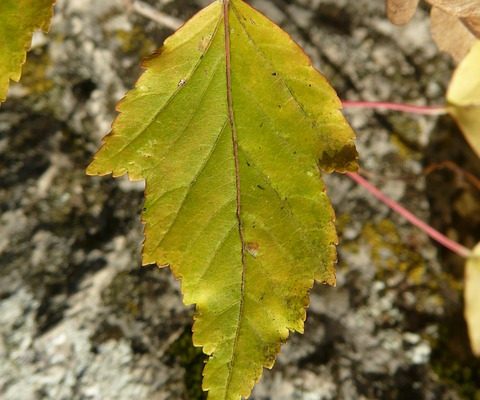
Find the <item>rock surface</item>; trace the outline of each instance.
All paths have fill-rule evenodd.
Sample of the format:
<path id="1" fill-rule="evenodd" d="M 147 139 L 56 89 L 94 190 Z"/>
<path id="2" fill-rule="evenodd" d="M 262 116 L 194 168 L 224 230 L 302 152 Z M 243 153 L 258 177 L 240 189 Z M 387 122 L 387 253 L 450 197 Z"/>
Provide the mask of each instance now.
<path id="1" fill-rule="evenodd" d="M 151 53 L 172 31 L 129 11 L 123 0 L 58 0 L 50 34 L 36 36 L 22 82 L 12 86 L 9 99 L 0 110 L 0 396 L 4 400 L 69 399 L 199 399 L 203 355 L 191 345 L 190 330 L 193 310 L 183 307 L 177 283 L 166 269 L 140 268 L 142 186 L 120 179 L 85 177 L 84 169 L 114 117 L 114 106 L 140 74 L 139 59 Z M 337 288 L 315 286 L 304 335 L 292 335 L 272 371 L 266 371 L 251 397 L 256 400 L 443 399 L 480 398 L 480 363 L 471 356 L 462 315 L 462 261 L 435 246 L 426 236 L 389 211 L 344 176 L 333 175 L 326 178 L 336 211 L 340 238 Z M 447 57 L 438 53 L 429 35 L 428 9 L 419 9 L 412 23 L 400 29 L 387 22 L 381 0 L 251 0 L 253 4 L 286 29 L 300 43 L 343 98 L 440 104 L 453 67 Z M 480 165 L 449 118 L 419 118 L 402 115 L 348 110 L 347 115 L 356 130 L 362 167 L 379 187 L 443 231 L 470 246 L 474 244 L 480 230 L 480 194 L 461 173 L 437 168 L 427 176 L 423 168 L 449 161 L 480 176 Z M 184 21 L 209 0 L 152 0 L 150 5 Z"/>

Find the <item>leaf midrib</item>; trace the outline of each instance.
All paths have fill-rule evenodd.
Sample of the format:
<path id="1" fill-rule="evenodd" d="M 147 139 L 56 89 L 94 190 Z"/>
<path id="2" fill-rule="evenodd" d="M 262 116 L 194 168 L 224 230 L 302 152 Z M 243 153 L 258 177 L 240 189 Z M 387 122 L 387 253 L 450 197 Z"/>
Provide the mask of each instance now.
<path id="1" fill-rule="evenodd" d="M 244 311 L 245 278 L 246 272 L 246 261 L 245 244 L 243 228 L 243 224 L 241 216 L 241 190 L 239 166 L 239 151 L 238 140 L 233 105 L 232 86 L 231 63 L 230 23 L 229 18 L 230 0 L 223 0 L 223 11 L 225 43 L 226 77 L 226 84 L 228 113 L 228 117 L 232 133 L 232 143 L 235 168 L 236 207 L 236 215 L 238 226 L 239 236 L 241 244 L 241 257 L 242 269 L 239 308 L 234 340 L 232 348 L 232 355 L 228 367 L 229 371 L 225 388 L 225 398 L 227 400 L 236 359 L 236 354 Z"/>

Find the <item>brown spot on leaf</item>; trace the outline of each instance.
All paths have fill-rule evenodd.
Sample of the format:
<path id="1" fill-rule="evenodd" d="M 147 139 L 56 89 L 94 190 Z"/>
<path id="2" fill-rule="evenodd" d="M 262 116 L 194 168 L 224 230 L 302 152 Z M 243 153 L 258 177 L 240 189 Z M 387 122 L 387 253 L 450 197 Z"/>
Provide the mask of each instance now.
<path id="1" fill-rule="evenodd" d="M 255 242 L 247 242 L 246 245 L 246 249 L 248 253 L 254 257 L 257 257 L 259 248 L 259 244 Z"/>
<path id="2" fill-rule="evenodd" d="M 324 152 L 319 160 L 318 164 L 320 169 L 327 172 L 336 171 L 340 172 L 353 171 L 357 170 L 358 166 L 357 165 L 358 154 L 355 147 L 353 143 L 351 143 L 343 147 L 341 150 L 330 153 Z"/>

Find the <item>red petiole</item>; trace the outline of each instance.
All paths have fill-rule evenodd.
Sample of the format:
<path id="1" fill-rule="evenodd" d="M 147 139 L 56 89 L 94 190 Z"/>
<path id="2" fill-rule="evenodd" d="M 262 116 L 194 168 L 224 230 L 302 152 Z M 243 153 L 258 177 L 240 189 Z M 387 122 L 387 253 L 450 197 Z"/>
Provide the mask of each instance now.
<path id="1" fill-rule="evenodd" d="M 358 184 L 368 190 L 372 195 L 385 204 L 391 209 L 396 212 L 408 221 L 421 230 L 444 247 L 450 250 L 460 256 L 466 258 L 472 257 L 472 251 L 460 244 L 450 239 L 417 217 L 398 203 L 386 195 L 360 175 L 356 173 L 347 173 L 348 176 Z"/>

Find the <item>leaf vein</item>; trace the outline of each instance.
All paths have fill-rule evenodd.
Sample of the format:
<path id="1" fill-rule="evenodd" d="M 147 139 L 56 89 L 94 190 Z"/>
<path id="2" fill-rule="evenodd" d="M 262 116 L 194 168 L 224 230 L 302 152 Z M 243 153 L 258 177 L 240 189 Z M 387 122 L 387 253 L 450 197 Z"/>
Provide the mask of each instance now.
<path id="1" fill-rule="evenodd" d="M 233 5 L 232 8 L 237 17 L 237 19 L 239 22 L 248 38 L 254 47 L 266 62 L 273 68 L 274 68 L 273 64 L 271 60 L 256 42 L 250 34 L 247 29 L 240 15 L 238 10 Z M 277 74 L 280 80 L 288 91 L 294 100 L 302 114 L 307 118 L 313 122 L 316 122 L 311 116 L 305 109 L 303 105 L 296 96 L 293 90 L 284 79 L 281 74 Z"/>
<path id="2" fill-rule="evenodd" d="M 140 128 L 138 133 L 128 142 L 110 156 L 110 160 L 111 159 L 118 156 L 122 153 L 136 141 L 155 121 L 162 111 L 164 111 L 168 106 L 185 87 L 187 86 L 190 79 L 200 67 L 205 58 L 209 51 L 219 29 L 220 23 L 218 22 L 206 47 L 205 51 L 194 66 L 186 79 L 186 84 L 182 86 L 178 86 L 177 88 L 165 103 L 160 108 L 147 123 L 146 125 Z"/>
<path id="3" fill-rule="evenodd" d="M 228 230 L 224 236 L 217 245 L 214 250 L 213 255 L 205 266 L 200 276 L 198 277 L 197 282 L 198 283 L 203 280 L 206 275 L 213 264 L 219 252 L 225 244 L 227 241 L 230 235 L 236 226 L 236 222 L 232 227 L 228 229 Z"/>
<path id="4" fill-rule="evenodd" d="M 189 184 L 185 196 L 182 200 L 178 209 L 170 225 L 163 236 L 157 244 L 154 249 L 157 250 L 171 231 L 174 226 L 178 220 L 179 215 L 186 204 L 191 194 L 192 190 L 198 179 L 206 167 L 218 145 L 219 142 L 222 135 L 225 130 L 228 121 L 225 122 L 212 147 L 212 148 L 192 180 Z"/>

